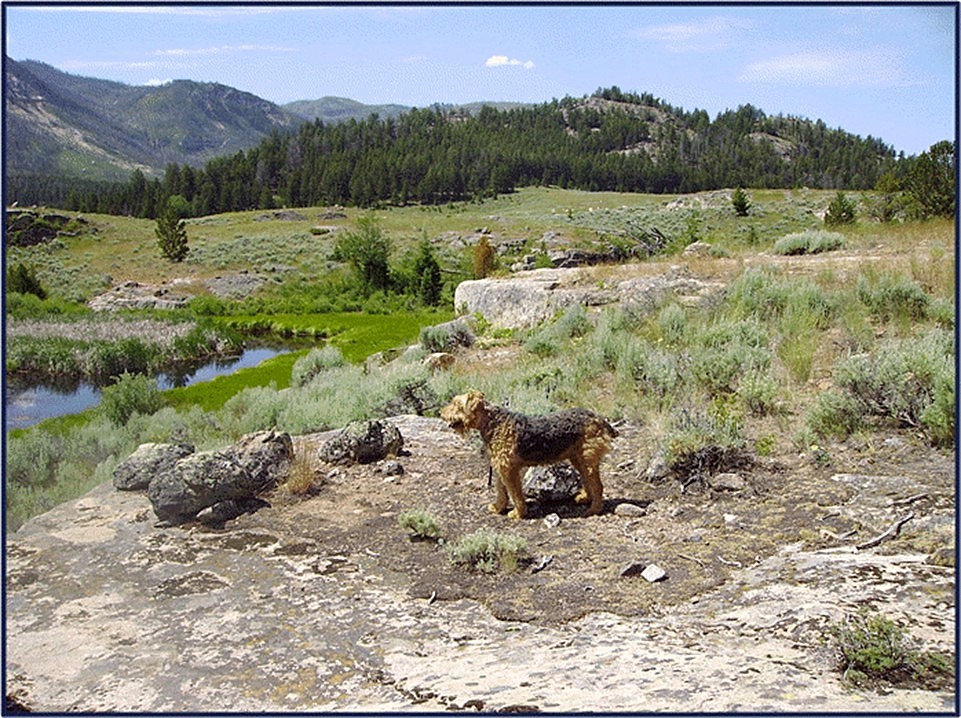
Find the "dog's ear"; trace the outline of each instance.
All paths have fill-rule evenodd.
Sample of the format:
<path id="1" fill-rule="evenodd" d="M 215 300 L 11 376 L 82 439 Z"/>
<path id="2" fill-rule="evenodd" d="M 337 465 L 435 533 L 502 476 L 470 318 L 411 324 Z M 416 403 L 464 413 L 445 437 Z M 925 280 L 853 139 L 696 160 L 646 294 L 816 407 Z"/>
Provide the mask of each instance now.
<path id="1" fill-rule="evenodd" d="M 465 408 L 468 412 L 472 412 L 477 408 L 483 405 L 485 400 L 484 394 L 482 392 L 475 390 L 471 390 L 466 394 Z"/>

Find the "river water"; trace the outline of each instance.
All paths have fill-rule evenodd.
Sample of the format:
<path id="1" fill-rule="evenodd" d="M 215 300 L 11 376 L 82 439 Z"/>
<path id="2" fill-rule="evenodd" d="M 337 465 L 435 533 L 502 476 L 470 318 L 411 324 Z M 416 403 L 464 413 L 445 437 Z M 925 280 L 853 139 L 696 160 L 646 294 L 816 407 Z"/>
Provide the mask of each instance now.
<path id="1" fill-rule="evenodd" d="M 69 388 L 32 385 L 24 386 L 8 379 L 5 388 L 4 404 L 5 410 L 5 430 L 29 427 L 45 419 L 80 412 L 95 406 L 100 401 L 100 388 L 85 382 Z M 211 380 L 219 376 L 226 375 L 243 368 L 253 367 L 266 360 L 290 350 L 286 348 L 256 347 L 245 349 L 241 355 L 228 358 L 221 358 L 185 372 L 174 374 L 158 374 L 157 379 L 158 388 L 163 389 L 186 386 Z"/>

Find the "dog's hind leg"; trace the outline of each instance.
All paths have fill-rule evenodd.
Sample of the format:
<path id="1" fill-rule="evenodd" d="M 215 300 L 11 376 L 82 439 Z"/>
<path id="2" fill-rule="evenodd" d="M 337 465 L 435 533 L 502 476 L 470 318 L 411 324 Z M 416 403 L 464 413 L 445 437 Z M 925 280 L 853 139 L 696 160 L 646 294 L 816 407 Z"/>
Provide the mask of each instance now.
<path id="1" fill-rule="evenodd" d="M 584 515 L 589 516 L 599 514 L 603 507 L 603 490 L 597 465 L 581 456 L 572 456 L 570 461 L 581 477 L 582 487 L 575 497 L 575 502 L 579 504 L 589 503 L 590 505 Z"/>

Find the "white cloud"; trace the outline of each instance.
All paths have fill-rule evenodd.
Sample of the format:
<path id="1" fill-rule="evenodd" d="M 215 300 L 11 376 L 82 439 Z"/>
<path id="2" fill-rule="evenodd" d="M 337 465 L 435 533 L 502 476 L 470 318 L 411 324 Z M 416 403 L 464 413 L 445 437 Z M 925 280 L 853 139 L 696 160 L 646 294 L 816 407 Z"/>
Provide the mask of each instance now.
<path id="1" fill-rule="evenodd" d="M 150 79 L 145 82 L 144 85 L 152 87 L 160 87 L 168 84 L 172 82 L 172 80 L 168 78 L 166 79 Z"/>
<path id="2" fill-rule="evenodd" d="M 660 43 L 665 50 L 681 52 L 709 52 L 728 48 L 740 41 L 741 32 L 752 30 L 755 23 L 746 19 L 717 16 L 685 23 L 674 23 L 643 27 L 629 33 L 631 37 Z"/>
<path id="3" fill-rule="evenodd" d="M 857 51 L 841 49 L 824 49 L 797 52 L 778 56 L 751 64 L 742 72 L 738 79 L 743 82 L 768 83 L 801 86 L 846 87 L 900 87 L 918 84 L 906 72 L 897 54 L 880 50 Z"/>
<path id="4" fill-rule="evenodd" d="M 523 61 L 503 55 L 493 55 L 485 61 L 485 66 L 489 68 L 508 66 L 515 66 L 522 67 L 527 70 L 533 69 L 535 67 L 535 63 L 531 60 Z"/>

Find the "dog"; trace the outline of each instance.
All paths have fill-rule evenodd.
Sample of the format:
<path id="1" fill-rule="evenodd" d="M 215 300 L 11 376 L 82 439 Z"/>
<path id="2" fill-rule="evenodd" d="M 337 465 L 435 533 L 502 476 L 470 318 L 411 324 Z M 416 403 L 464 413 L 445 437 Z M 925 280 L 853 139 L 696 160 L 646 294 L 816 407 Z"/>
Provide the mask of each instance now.
<path id="1" fill-rule="evenodd" d="M 473 429 L 478 430 L 490 455 L 492 466 L 498 477 L 496 501 L 489 506 L 492 513 L 503 513 L 510 501 L 514 506 L 507 516 L 516 519 L 524 519 L 526 508 L 522 485 L 521 469 L 531 466 L 555 464 L 568 459 L 581 476 L 583 486 L 574 500 L 580 504 L 589 503 L 585 516 L 597 515 L 603 510 L 603 489 L 600 477 L 599 466 L 617 432 L 602 416 L 581 408 L 570 409 L 543 416 L 526 416 L 492 404 L 478 391 L 472 390 L 465 394 L 456 396 L 439 413 L 452 429 L 462 435 Z"/>

